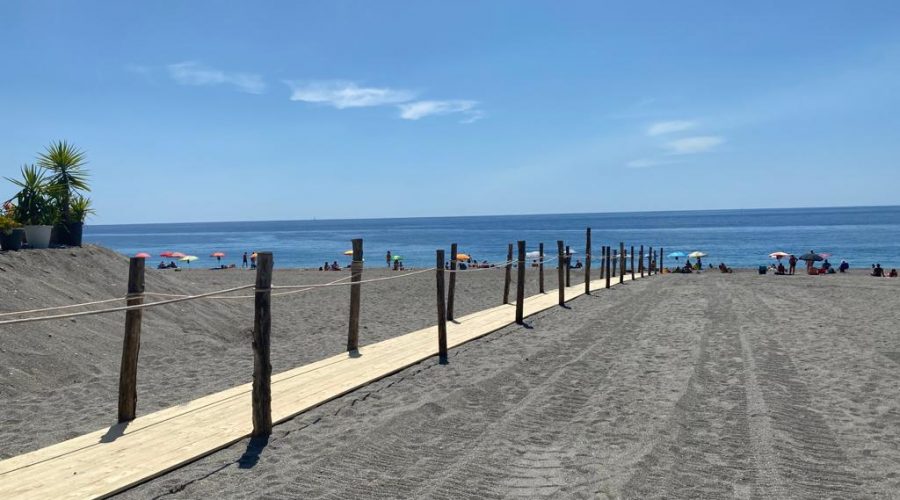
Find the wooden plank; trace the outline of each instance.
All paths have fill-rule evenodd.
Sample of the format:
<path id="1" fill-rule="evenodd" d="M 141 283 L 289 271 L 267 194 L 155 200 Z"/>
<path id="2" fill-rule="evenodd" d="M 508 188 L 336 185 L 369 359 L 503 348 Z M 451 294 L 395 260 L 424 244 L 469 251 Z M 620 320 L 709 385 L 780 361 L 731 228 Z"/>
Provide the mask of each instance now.
<path id="1" fill-rule="evenodd" d="M 253 430 L 252 419 L 247 409 L 251 405 L 253 389 L 252 383 L 239 386 L 121 424 L 0 462 L 0 498 L 93 498 L 111 495 L 216 451 L 248 436 Z M 434 326 L 358 349 L 359 356 L 342 354 L 272 376 L 272 420 L 279 423 L 300 413 L 437 354 L 440 348 L 433 343 L 438 327 Z M 447 347 L 452 348 L 512 324 L 514 306 L 502 305 L 468 315 L 447 326 Z M 552 293 L 524 298 L 524 314 L 528 316 L 555 306 L 557 302 Z M 570 300 L 583 294 L 582 285 L 566 288 Z M 592 289 L 602 289 L 602 279 L 592 283 Z"/>

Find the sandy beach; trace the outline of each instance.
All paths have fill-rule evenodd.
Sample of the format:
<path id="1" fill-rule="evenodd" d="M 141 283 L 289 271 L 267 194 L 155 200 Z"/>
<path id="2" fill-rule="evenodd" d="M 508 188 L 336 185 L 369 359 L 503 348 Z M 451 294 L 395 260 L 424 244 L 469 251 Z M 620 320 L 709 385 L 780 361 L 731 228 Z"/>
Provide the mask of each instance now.
<path id="1" fill-rule="evenodd" d="M 529 328 L 509 327 L 451 352 L 447 367 L 430 359 L 279 425 L 259 454 L 249 453 L 247 440 L 121 494 L 128 498 L 196 498 L 216 495 L 231 498 L 561 497 L 608 498 L 892 498 L 900 488 L 900 358 L 898 280 L 869 278 L 864 272 L 818 277 L 709 273 L 659 276 L 586 297 L 529 318 Z M 0 459 L 12 456 L 110 425 L 115 416 L 116 390 L 124 313 L 2 328 L 0 339 Z M 140 362 L 138 412 L 143 414 L 249 381 L 252 363 L 249 341 L 253 300 L 187 302 L 146 312 Z M 127 260 L 106 250 L 90 247 L 72 250 L 0 254 L 0 313 L 123 295 Z M 274 299 L 272 362 L 277 373 L 342 351 L 345 345 L 349 289 L 341 287 Z M 433 275 L 429 274 L 364 287 L 362 343 L 375 342 L 435 323 Z M 147 292 L 195 293 L 251 283 L 253 272 L 195 270 L 179 272 L 147 270 Z M 498 304 L 502 295 L 502 272 L 460 273 L 456 308 L 460 315 Z M 322 283 L 346 274 L 276 269 L 275 284 Z M 530 273 L 527 294 L 538 293 L 534 273 Z M 366 271 L 366 278 L 393 274 L 378 268 Z M 547 270 L 548 288 L 555 288 L 555 270 Z"/>

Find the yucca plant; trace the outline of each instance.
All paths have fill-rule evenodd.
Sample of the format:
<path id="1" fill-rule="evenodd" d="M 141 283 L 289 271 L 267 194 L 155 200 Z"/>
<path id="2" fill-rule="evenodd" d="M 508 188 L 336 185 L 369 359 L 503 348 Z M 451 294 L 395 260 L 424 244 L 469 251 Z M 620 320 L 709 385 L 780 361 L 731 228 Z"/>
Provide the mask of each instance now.
<path id="1" fill-rule="evenodd" d="M 95 212 L 92 206 L 92 200 L 89 198 L 81 195 L 77 195 L 71 200 L 70 207 L 70 215 L 74 222 L 84 222 L 89 215 L 93 215 Z"/>
<path id="2" fill-rule="evenodd" d="M 5 178 L 21 189 L 15 196 L 16 204 L 14 212 L 15 220 L 24 225 L 48 225 L 52 223 L 53 211 L 48 198 L 48 184 L 44 170 L 32 165 L 23 165 L 21 169 L 22 179 Z"/>
<path id="3" fill-rule="evenodd" d="M 65 141 L 57 141 L 49 145 L 44 152 L 38 155 L 38 164 L 50 172 L 50 176 L 48 180 L 48 192 L 54 199 L 59 210 L 60 222 L 67 224 L 74 222 L 71 212 L 71 204 L 73 197 L 78 195 L 79 191 L 89 192 L 90 188 L 87 182 L 89 176 L 87 171 L 83 168 L 86 163 L 85 153 L 81 150 Z"/>

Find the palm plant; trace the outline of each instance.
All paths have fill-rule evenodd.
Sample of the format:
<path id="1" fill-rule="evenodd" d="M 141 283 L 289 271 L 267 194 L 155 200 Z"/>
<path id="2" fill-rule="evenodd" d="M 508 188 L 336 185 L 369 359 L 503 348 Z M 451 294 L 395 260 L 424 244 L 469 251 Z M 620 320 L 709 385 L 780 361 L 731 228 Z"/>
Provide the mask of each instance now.
<path id="1" fill-rule="evenodd" d="M 77 195 L 78 191 L 90 191 L 87 181 L 89 173 L 83 168 L 86 163 L 85 153 L 81 150 L 65 141 L 58 141 L 49 145 L 44 152 L 38 155 L 38 164 L 50 171 L 51 175 L 48 180 L 48 192 L 56 200 L 56 204 L 59 209 L 61 221 L 65 224 L 73 222 L 71 215 L 71 202 L 73 197 Z"/>
<path id="2" fill-rule="evenodd" d="M 53 211 L 48 199 L 48 183 L 44 170 L 32 165 L 23 165 L 21 169 L 22 179 L 5 178 L 21 189 L 15 196 L 16 202 L 16 207 L 14 211 L 15 219 L 20 223 L 26 225 L 46 225 L 52 223 Z"/>

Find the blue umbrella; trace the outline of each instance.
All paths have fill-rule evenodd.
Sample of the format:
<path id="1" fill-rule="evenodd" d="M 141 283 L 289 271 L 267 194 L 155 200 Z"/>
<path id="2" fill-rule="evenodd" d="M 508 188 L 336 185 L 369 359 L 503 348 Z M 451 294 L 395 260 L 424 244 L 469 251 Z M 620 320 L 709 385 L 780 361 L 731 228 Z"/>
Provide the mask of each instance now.
<path id="1" fill-rule="evenodd" d="M 682 252 L 678 251 L 677 251 L 669 254 L 668 253 L 668 257 L 671 257 L 676 259 L 676 260 L 681 257 L 686 257 L 686 254 Z"/>

